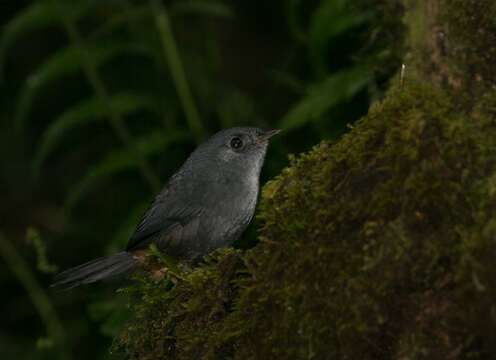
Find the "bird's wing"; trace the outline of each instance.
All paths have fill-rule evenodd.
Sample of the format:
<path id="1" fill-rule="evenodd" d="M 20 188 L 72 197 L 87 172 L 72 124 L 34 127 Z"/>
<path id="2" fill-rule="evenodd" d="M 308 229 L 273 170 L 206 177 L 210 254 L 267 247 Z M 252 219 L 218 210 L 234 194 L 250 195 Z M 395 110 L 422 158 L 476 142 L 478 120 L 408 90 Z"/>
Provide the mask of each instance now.
<path id="1" fill-rule="evenodd" d="M 157 235 L 162 236 L 173 230 L 178 225 L 185 227 L 194 219 L 200 216 L 203 208 L 187 204 L 179 199 L 174 194 L 169 191 L 165 191 L 156 198 L 137 226 L 134 232 L 128 242 L 126 249 L 128 251 L 147 246 Z"/>

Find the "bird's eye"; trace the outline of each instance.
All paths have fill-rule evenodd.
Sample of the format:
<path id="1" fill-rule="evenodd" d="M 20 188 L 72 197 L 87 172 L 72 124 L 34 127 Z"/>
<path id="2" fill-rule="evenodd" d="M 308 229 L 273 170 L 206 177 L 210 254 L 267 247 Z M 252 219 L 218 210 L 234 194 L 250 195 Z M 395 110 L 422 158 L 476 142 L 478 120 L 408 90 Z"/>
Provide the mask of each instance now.
<path id="1" fill-rule="evenodd" d="M 242 148 L 243 146 L 243 142 L 241 138 L 239 137 L 235 137 L 231 139 L 230 143 L 230 147 L 236 150 L 238 150 Z"/>

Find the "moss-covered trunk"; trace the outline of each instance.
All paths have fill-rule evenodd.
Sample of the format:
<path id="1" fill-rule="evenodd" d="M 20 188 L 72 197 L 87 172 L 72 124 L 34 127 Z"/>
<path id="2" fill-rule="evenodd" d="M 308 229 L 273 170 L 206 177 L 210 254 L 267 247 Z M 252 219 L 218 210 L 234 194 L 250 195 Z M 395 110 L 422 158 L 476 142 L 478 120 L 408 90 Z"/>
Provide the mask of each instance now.
<path id="1" fill-rule="evenodd" d="M 204 265 L 189 273 L 171 290 L 166 290 L 167 284 L 146 281 L 133 288 L 139 299 L 134 306 L 136 318 L 127 325 L 116 344 L 134 359 L 489 359 L 496 358 L 496 74 L 496 1 L 488 0 L 407 0 L 405 21 L 410 27 L 404 82 L 394 79 L 385 99 L 371 108 L 369 114 L 336 144 L 322 143 L 306 154 L 300 156 L 278 177 L 265 186 L 260 213 L 263 224 L 258 245 L 246 253 L 230 250 L 218 252 Z"/>

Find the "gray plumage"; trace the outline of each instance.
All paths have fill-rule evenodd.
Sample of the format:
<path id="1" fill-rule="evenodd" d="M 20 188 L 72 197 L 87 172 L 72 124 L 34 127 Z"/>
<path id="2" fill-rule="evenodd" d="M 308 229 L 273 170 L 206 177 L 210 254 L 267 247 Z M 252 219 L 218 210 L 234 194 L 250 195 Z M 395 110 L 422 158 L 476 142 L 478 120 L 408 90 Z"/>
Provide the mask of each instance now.
<path id="1" fill-rule="evenodd" d="M 278 130 L 264 131 L 257 128 L 239 127 L 221 131 L 199 146 L 190 156 L 176 174 L 172 176 L 162 191 L 158 194 L 132 235 L 124 252 L 95 260 L 65 271 L 58 275 L 53 286 L 67 288 L 97 281 L 133 271 L 138 263 L 132 252 L 146 248 L 153 243 L 162 251 L 173 257 L 190 260 L 200 257 L 217 248 L 231 245 L 244 231 L 253 217 L 258 196 L 260 172 L 265 158 L 269 138 L 279 132 Z"/>

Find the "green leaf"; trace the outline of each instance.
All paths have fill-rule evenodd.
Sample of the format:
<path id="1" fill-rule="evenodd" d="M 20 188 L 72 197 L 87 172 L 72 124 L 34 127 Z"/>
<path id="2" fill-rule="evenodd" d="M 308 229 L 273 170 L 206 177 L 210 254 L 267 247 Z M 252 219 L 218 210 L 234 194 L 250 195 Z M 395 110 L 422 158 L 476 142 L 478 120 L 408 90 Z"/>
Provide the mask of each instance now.
<path id="1" fill-rule="evenodd" d="M 83 179 L 72 188 L 66 202 L 66 206 L 69 210 L 93 187 L 101 181 L 119 172 L 136 168 L 140 161 L 136 156 L 135 150 L 143 156 L 147 157 L 163 151 L 169 146 L 175 143 L 182 142 L 190 139 L 191 135 L 185 131 L 178 130 L 165 134 L 160 130 L 147 135 L 135 141 L 134 145 L 135 149 L 126 148 L 111 152 L 105 156 L 103 160 L 94 166 L 84 175 Z"/>
<path id="2" fill-rule="evenodd" d="M 215 1 L 188 0 L 184 0 L 175 3 L 171 7 L 170 11 L 172 16 L 179 15 L 194 13 L 201 15 L 211 16 L 213 17 L 230 18 L 234 17 L 234 13 L 230 7 L 225 4 L 221 2 Z"/>
<path id="3" fill-rule="evenodd" d="M 334 39 L 340 36 L 344 33 L 351 31 L 358 26 L 362 25 L 372 16 L 372 12 L 361 13 L 357 13 L 350 10 L 348 1 L 344 0 L 328 0 L 323 2 L 315 11 L 312 16 L 308 35 L 310 56 L 314 66 L 322 73 L 326 73 L 326 59 L 328 55 L 327 51 L 329 47 L 329 43 Z"/>
<path id="4" fill-rule="evenodd" d="M 87 39 L 92 40 L 108 35 L 124 26 L 128 25 L 131 23 L 141 21 L 146 21 L 146 17 L 151 17 L 153 13 L 147 3 L 141 6 L 133 5 L 135 6 L 129 6 L 129 10 L 127 7 L 125 11 L 115 12 L 106 17 L 103 23 L 92 30 Z"/>
<path id="5" fill-rule="evenodd" d="M 108 104 L 102 104 L 98 98 L 91 98 L 81 102 L 67 110 L 50 124 L 43 134 L 39 144 L 37 147 L 32 166 L 33 174 L 36 178 L 43 163 L 52 152 L 67 132 L 76 128 L 105 118 L 110 107 L 112 112 L 122 115 L 127 115 L 144 109 L 151 110 L 155 110 L 155 102 L 150 98 L 145 96 L 132 93 L 122 93 L 111 96 Z"/>
<path id="6" fill-rule="evenodd" d="M 363 23 L 367 17 L 369 17 L 371 13 L 359 14 L 350 10 L 348 3 L 350 2 L 343 0 L 328 0 L 322 2 L 320 6 L 315 11 L 312 16 L 309 31 L 310 38 L 322 41 L 334 38 L 340 34 L 353 28 Z"/>
<path id="7" fill-rule="evenodd" d="M 22 10 L 3 27 L 2 35 L 0 44 L 0 56 L 4 58 L 7 48 L 13 43 L 22 35 L 30 31 L 36 30 L 58 22 L 58 16 L 49 2 L 45 1 L 37 1 Z"/>
<path id="8" fill-rule="evenodd" d="M 63 48 L 54 54 L 36 69 L 34 73 L 29 76 L 24 85 L 20 95 L 20 99 L 18 103 L 18 108 L 15 120 L 15 125 L 21 129 L 24 125 L 28 114 L 36 97 L 44 86 L 53 81 L 58 80 L 70 74 L 80 70 L 82 66 L 81 59 L 84 55 L 89 56 L 96 65 L 100 66 L 111 59 L 124 53 L 135 52 L 147 53 L 143 47 L 133 44 L 114 44 L 107 46 L 93 46 L 83 49 L 86 54 L 82 54 L 82 50 L 73 46 Z"/>
<path id="9" fill-rule="evenodd" d="M 288 130 L 298 128 L 310 122 L 318 119 L 327 111 L 334 106 L 351 98 L 366 87 L 372 78 L 372 74 L 365 68 L 361 67 L 356 67 L 351 69 L 342 71 L 332 75 L 322 82 L 310 88 L 307 95 L 295 105 L 290 110 L 281 121 L 279 127 Z"/>

